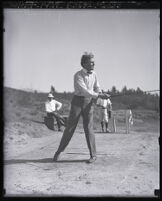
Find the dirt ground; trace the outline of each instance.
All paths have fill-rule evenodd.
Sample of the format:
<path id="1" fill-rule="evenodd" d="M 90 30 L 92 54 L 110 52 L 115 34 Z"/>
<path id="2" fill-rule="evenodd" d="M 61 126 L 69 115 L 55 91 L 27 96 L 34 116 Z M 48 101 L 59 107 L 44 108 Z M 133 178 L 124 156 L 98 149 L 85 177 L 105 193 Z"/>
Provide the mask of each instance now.
<path id="1" fill-rule="evenodd" d="M 6 196 L 82 196 L 86 197 L 91 196 L 98 197 L 96 196 L 135 197 L 154 197 L 154 189 L 159 189 L 159 144 L 158 140 L 159 136 L 158 132 L 139 132 L 131 131 L 130 135 L 122 132 L 108 134 L 95 131 L 97 150 L 97 161 L 92 164 L 88 164 L 89 154 L 84 133 L 81 131 L 76 131 L 71 141 L 65 151 L 61 155 L 59 162 L 52 162 L 53 155 L 59 144 L 63 132 L 51 131 L 44 127 L 43 129 L 46 134 L 38 138 L 34 138 L 26 137 L 23 141 L 21 138 L 21 142 L 9 140 L 13 142 L 5 141 L 4 148 L 4 185 Z"/>

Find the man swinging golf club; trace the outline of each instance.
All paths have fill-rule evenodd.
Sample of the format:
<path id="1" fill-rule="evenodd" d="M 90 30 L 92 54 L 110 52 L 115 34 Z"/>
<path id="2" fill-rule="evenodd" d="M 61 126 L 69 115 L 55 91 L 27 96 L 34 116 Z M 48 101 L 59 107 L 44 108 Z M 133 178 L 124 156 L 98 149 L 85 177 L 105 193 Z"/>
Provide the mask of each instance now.
<path id="1" fill-rule="evenodd" d="M 89 151 L 90 155 L 90 159 L 87 161 L 90 163 L 94 162 L 96 159 L 96 153 L 95 136 L 93 132 L 93 99 L 101 98 L 104 99 L 108 99 L 110 96 L 107 94 L 102 93 L 98 82 L 96 74 L 94 71 L 94 55 L 91 53 L 86 53 L 82 55 L 81 60 L 81 65 L 83 68 L 79 71 L 75 73 L 74 78 L 74 95 L 71 104 L 71 110 L 68 119 L 67 126 L 64 131 L 60 144 L 54 156 L 53 160 L 56 161 L 59 159 L 60 153 L 64 151 L 69 142 L 73 135 L 81 115 L 83 118 L 83 126 Z"/>

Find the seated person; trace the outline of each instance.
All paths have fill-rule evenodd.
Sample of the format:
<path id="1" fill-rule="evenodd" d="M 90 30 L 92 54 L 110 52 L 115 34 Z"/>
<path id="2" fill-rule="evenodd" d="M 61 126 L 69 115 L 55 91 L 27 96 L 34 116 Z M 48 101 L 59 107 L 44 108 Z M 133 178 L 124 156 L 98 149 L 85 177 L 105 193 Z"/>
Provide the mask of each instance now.
<path id="1" fill-rule="evenodd" d="M 61 127 L 62 123 L 61 118 L 60 120 L 58 113 L 57 115 L 57 111 L 59 111 L 61 109 L 62 105 L 63 104 L 59 102 L 55 100 L 54 101 L 54 97 L 51 92 L 50 94 L 49 92 L 48 97 L 48 99 L 45 103 L 45 109 L 47 113 L 47 117 L 53 117 L 51 118 L 55 117 L 56 121 L 57 121 L 58 131 L 61 131 Z"/>

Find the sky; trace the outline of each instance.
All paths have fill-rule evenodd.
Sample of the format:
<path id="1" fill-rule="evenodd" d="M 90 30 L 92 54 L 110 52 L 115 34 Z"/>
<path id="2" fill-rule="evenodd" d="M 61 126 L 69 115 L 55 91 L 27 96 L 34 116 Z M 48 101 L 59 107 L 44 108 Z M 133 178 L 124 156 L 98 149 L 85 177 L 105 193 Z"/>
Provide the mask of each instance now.
<path id="1" fill-rule="evenodd" d="M 75 73 L 81 69 L 80 60 L 83 53 L 87 51 L 94 53 L 95 65 L 95 70 L 102 90 L 110 90 L 114 85 L 119 91 L 125 86 L 129 89 L 137 89 L 138 86 L 143 91 L 159 89 L 160 82 L 160 42 L 159 38 L 160 34 L 160 10 L 158 9 L 73 9 L 4 9 L 4 26 L 5 30 L 4 35 L 4 86 L 20 89 L 29 90 L 36 90 L 42 92 L 49 92 L 51 85 L 59 92 L 73 92 L 73 77 Z"/>

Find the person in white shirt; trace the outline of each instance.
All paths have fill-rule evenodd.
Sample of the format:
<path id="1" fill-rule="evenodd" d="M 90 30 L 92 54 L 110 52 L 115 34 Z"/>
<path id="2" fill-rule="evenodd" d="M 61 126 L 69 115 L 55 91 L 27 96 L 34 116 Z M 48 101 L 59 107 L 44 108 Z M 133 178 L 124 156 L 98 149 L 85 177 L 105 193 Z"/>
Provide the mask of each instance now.
<path id="1" fill-rule="evenodd" d="M 58 130 L 59 131 L 61 131 L 61 124 L 62 124 L 57 114 L 55 113 L 60 110 L 62 106 L 62 105 L 63 104 L 58 101 L 54 100 L 54 95 L 53 97 L 52 93 L 49 93 L 48 95 L 48 99 L 45 103 L 45 108 L 47 115 L 47 117 L 51 117 L 54 118 L 54 116 L 57 122 Z"/>
<path id="2" fill-rule="evenodd" d="M 93 132 L 93 100 L 98 98 L 99 97 L 103 99 L 108 99 L 110 95 L 102 93 L 98 82 L 96 74 L 94 71 L 94 55 L 90 53 L 86 53 L 82 55 L 81 60 L 81 65 L 83 68 L 74 75 L 74 95 L 71 104 L 71 108 L 66 128 L 65 129 L 59 146 L 54 156 L 53 160 L 56 161 L 60 158 L 59 157 L 60 153 L 63 152 L 73 135 L 81 115 L 83 118 L 83 126 L 85 133 L 87 143 L 90 154 L 90 159 L 87 161 L 90 163 L 94 162 L 96 159 L 96 153 L 95 136 Z"/>
<path id="3" fill-rule="evenodd" d="M 127 109 L 128 110 L 125 110 L 126 124 L 126 133 L 129 133 L 130 131 L 130 126 L 133 125 L 133 121 L 132 110 L 131 109 Z"/>
<path id="4" fill-rule="evenodd" d="M 109 119 L 111 118 L 112 106 L 112 101 L 111 103 L 110 99 L 106 99 L 108 100 L 103 100 L 102 99 L 103 103 L 101 107 L 101 124 L 102 132 L 110 133 L 111 132 L 108 128 Z"/>

